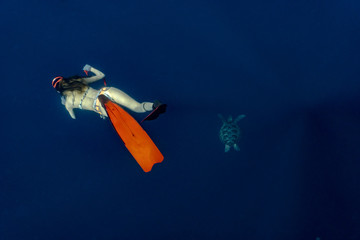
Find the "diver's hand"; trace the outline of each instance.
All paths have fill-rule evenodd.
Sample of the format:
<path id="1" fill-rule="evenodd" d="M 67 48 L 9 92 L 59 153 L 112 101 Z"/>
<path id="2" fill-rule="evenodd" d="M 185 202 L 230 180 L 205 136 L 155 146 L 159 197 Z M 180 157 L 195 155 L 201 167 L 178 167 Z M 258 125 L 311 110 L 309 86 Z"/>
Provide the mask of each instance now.
<path id="1" fill-rule="evenodd" d="M 88 64 L 86 64 L 83 68 L 84 71 L 86 72 L 90 72 L 92 67 Z"/>

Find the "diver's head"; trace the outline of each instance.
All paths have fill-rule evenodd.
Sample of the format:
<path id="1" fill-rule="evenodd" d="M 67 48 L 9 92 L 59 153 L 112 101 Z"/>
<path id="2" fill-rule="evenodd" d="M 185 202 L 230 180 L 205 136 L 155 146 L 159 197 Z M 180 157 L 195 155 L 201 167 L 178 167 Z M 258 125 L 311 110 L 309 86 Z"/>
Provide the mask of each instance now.
<path id="1" fill-rule="evenodd" d="M 68 77 L 64 77 L 60 76 L 56 77 L 52 80 L 52 85 L 57 91 L 59 93 L 63 95 L 65 92 L 69 91 L 73 92 L 72 91 L 84 92 L 88 86 L 86 82 L 84 82 L 82 77 L 75 75 L 76 76 Z"/>
<path id="2" fill-rule="evenodd" d="M 52 85 L 59 93 L 59 89 L 60 83 L 63 79 L 63 77 L 61 76 L 57 76 L 59 77 L 55 77 L 52 81 Z"/>

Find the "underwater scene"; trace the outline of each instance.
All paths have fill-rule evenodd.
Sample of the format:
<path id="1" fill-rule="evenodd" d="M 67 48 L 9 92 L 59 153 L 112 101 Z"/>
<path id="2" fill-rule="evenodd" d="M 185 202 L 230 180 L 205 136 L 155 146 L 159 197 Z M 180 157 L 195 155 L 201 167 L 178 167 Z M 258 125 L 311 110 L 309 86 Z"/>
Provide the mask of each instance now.
<path id="1" fill-rule="evenodd" d="M 1 51 L 2 95 L 0 182 L 0 240 L 151 240 L 209 240 L 214 239 L 261 240 L 360 240 L 360 235 L 360 14 L 360 1 L 265 1 L 137 0 L 109 1 L 57 0 L 52 1 L 30 0 L 0 1 Z"/>

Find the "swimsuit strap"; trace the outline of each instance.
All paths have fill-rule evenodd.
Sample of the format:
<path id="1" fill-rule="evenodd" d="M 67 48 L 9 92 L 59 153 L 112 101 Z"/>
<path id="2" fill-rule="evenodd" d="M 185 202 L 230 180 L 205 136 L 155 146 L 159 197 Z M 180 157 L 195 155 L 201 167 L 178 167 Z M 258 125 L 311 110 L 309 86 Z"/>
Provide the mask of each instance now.
<path id="1" fill-rule="evenodd" d="M 82 97 L 81 102 L 80 100 L 79 108 L 82 109 L 83 109 L 82 106 L 83 101 L 85 98 L 87 94 L 90 89 L 90 87 L 88 87 L 88 88 Z"/>

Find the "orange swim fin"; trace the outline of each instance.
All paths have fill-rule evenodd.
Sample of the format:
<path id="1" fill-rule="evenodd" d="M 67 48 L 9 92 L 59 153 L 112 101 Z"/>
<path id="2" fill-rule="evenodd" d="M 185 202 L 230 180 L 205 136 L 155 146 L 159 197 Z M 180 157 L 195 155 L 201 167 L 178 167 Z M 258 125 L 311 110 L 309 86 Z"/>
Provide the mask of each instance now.
<path id="1" fill-rule="evenodd" d="M 134 118 L 128 113 L 118 105 L 110 100 L 104 95 L 100 95 L 98 98 L 101 103 L 106 111 L 111 122 L 120 137 L 129 151 L 144 171 L 147 172 L 151 171 L 152 168 L 155 163 L 159 163 L 163 161 L 163 156 L 157 147 L 148 135 Z"/>

